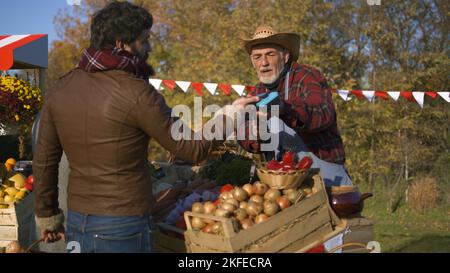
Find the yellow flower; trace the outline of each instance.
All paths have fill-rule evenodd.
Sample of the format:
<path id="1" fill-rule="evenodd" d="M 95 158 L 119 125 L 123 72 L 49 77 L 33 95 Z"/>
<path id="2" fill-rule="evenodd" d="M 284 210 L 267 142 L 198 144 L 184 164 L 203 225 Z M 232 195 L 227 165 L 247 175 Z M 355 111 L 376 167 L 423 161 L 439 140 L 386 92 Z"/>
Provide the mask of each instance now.
<path id="1" fill-rule="evenodd" d="M 15 120 L 18 121 L 20 120 L 19 114 L 18 116 L 16 113 L 15 118 Z"/>

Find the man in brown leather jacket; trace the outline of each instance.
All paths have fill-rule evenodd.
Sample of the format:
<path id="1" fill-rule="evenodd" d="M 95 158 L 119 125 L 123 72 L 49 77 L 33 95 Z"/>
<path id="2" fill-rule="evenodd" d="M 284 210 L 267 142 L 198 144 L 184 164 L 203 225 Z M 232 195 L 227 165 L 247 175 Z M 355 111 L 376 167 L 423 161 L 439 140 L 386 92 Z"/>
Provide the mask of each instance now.
<path id="1" fill-rule="evenodd" d="M 171 117 L 171 111 L 160 94 L 147 81 L 153 71 L 145 61 L 150 50 L 149 39 L 152 17 L 146 10 L 126 2 L 114 2 L 94 14 L 91 27 L 91 46 L 84 51 L 78 67 L 60 79 L 45 99 L 40 120 L 39 134 L 33 164 L 36 193 L 35 211 L 37 223 L 46 242 L 53 242 L 65 237 L 67 241 L 79 242 L 81 252 L 151 252 L 150 212 L 152 200 L 150 177 L 146 163 L 148 142 L 152 138 L 179 158 L 193 162 L 201 161 L 223 140 L 174 140 L 171 136 L 171 127 L 174 121 Z M 63 216 L 58 204 L 58 165 L 64 149 L 70 165 L 68 192 L 68 208 L 67 231 L 63 227 Z M 240 99 L 238 104 L 245 105 L 255 99 Z"/>

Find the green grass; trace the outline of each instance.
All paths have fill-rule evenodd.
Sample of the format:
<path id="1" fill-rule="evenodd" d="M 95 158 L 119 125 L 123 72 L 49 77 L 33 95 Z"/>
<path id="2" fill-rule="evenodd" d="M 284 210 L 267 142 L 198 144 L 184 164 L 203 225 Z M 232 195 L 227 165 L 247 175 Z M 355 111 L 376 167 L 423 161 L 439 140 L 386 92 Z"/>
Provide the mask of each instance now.
<path id="1" fill-rule="evenodd" d="M 436 252 L 441 252 L 450 253 L 450 208 L 449 204 L 442 204 L 422 214 L 415 212 L 408 208 L 408 205 L 403 203 L 395 213 L 389 212 L 386 208 L 386 203 L 381 196 L 380 190 L 376 190 L 374 197 L 366 200 L 363 215 L 373 220 L 374 224 L 375 240 L 381 243 L 381 252 L 397 252 L 401 253 L 408 252 L 419 252 L 423 253 Z"/>

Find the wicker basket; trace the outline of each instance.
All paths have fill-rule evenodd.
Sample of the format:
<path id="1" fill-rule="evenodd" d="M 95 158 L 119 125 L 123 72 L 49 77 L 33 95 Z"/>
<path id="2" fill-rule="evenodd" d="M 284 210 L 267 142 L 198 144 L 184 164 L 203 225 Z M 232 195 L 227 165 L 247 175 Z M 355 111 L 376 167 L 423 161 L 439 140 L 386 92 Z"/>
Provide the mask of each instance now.
<path id="1" fill-rule="evenodd" d="M 261 182 L 266 184 L 272 188 L 279 189 L 286 189 L 295 188 L 301 185 L 301 184 L 308 175 L 308 171 L 298 170 L 285 171 L 279 170 L 267 170 L 266 163 L 262 163 L 257 165 L 257 173 L 259 178 Z"/>

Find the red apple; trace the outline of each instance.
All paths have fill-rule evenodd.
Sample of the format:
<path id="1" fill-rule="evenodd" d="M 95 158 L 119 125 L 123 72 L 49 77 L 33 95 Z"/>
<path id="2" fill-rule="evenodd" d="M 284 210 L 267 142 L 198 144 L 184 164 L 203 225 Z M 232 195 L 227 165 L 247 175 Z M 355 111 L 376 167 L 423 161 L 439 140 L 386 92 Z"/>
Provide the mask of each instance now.
<path id="1" fill-rule="evenodd" d="M 32 175 L 28 176 L 28 178 L 26 179 L 26 183 L 33 184 L 34 183 L 34 179 L 33 175 Z"/>
<path id="2" fill-rule="evenodd" d="M 32 191 L 34 187 L 35 186 L 31 183 L 27 183 L 27 181 L 24 186 L 28 191 Z"/>

